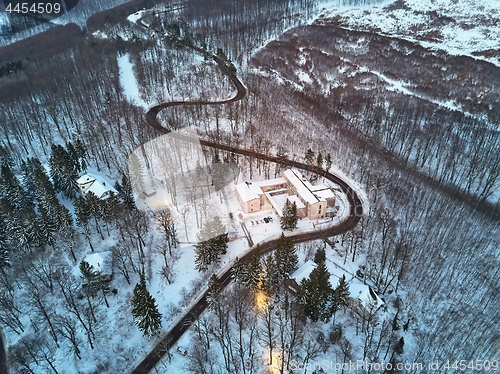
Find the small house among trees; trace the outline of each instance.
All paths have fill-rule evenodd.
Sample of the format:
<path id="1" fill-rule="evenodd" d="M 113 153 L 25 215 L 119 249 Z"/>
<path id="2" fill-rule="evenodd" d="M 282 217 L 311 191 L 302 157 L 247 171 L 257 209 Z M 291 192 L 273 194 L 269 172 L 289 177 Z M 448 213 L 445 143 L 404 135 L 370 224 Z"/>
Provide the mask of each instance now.
<path id="1" fill-rule="evenodd" d="M 77 181 L 82 195 L 85 195 L 91 192 L 100 199 L 105 199 L 110 196 L 110 193 L 118 194 L 115 188 L 101 176 L 98 176 L 93 174 L 87 173 L 79 178 Z"/>
<path id="2" fill-rule="evenodd" d="M 105 251 L 103 252 L 93 253 L 86 256 L 84 260 L 87 263 L 92 266 L 94 271 L 99 275 L 99 281 L 111 281 L 113 275 L 112 260 L 112 251 Z"/>

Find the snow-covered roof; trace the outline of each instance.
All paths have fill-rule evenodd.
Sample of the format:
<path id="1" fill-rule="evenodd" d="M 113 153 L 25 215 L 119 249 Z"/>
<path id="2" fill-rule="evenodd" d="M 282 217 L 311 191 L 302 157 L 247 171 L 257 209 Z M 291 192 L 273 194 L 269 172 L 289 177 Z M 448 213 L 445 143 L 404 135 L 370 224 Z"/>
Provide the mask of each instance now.
<path id="1" fill-rule="evenodd" d="M 260 187 L 256 186 L 258 190 L 257 189 L 253 187 L 253 184 L 241 183 L 235 186 L 238 194 L 244 203 L 255 199 L 259 199 L 261 194 L 263 194 L 262 190 L 260 190 Z M 260 195 L 259 193 L 258 191 L 260 191 Z"/>
<path id="2" fill-rule="evenodd" d="M 324 184 L 316 184 L 318 185 L 311 186 L 311 191 L 317 196 L 324 199 L 333 198 L 335 197 L 335 195 L 331 189 L 330 188 L 330 187 Z"/>
<path id="3" fill-rule="evenodd" d="M 343 268 L 338 265 L 328 257 L 327 256 L 325 263 L 326 266 L 330 274 L 330 281 L 331 285 L 333 288 L 337 287 L 340 278 L 345 275 L 345 278 L 348 283 L 353 277 L 353 275 Z"/>
<path id="4" fill-rule="evenodd" d="M 328 188 L 324 188 L 326 189 L 322 189 L 314 191 L 314 194 L 320 198 L 320 199 L 324 200 L 332 198 L 335 198 L 335 194 Z"/>
<path id="5" fill-rule="evenodd" d="M 298 285 L 303 279 L 308 278 L 310 274 L 317 266 L 317 265 L 314 261 L 310 260 L 300 267 L 294 272 L 291 274 L 291 278 L 295 279 Z"/>
<path id="6" fill-rule="evenodd" d="M 277 194 L 275 195 L 270 193 L 274 193 L 277 191 L 272 191 L 270 192 L 266 192 L 265 194 L 272 206 L 273 207 L 280 218 L 282 217 L 283 209 L 285 205 L 288 196 L 289 195 L 285 193 L 281 194 Z"/>
<path id="7" fill-rule="evenodd" d="M 352 283 L 349 285 L 350 297 L 357 298 L 365 309 L 369 311 L 374 311 L 384 304 L 384 303 L 372 289 L 367 285 L 356 283 Z"/>
<path id="8" fill-rule="evenodd" d="M 306 207 L 300 199 L 295 195 L 290 195 L 289 197 L 288 195 L 288 200 L 293 204 L 295 202 L 297 209 L 302 209 Z"/>
<path id="9" fill-rule="evenodd" d="M 286 179 L 282 177 L 277 177 L 279 178 L 267 179 L 267 180 L 252 182 L 260 186 L 271 186 L 275 185 L 286 184 Z"/>
<path id="10" fill-rule="evenodd" d="M 86 256 L 84 260 L 86 262 L 93 266 L 95 271 L 99 272 L 102 275 L 111 274 L 112 272 L 111 260 L 112 256 L 111 251 L 105 251 L 103 252 L 93 253 Z"/>
<path id="11" fill-rule="evenodd" d="M 79 178 L 77 181 L 83 194 L 90 192 L 94 193 L 98 198 L 106 198 L 109 194 L 110 190 L 116 194 L 117 192 L 108 181 L 107 182 L 103 176 L 87 173 Z"/>
<path id="12" fill-rule="evenodd" d="M 301 196 L 306 202 L 310 204 L 314 204 L 320 201 L 327 201 L 319 197 L 312 193 L 310 189 L 312 186 L 307 180 L 303 180 L 302 174 L 298 170 L 294 169 L 286 169 L 283 174 L 294 187 L 297 192 L 297 194 Z"/>

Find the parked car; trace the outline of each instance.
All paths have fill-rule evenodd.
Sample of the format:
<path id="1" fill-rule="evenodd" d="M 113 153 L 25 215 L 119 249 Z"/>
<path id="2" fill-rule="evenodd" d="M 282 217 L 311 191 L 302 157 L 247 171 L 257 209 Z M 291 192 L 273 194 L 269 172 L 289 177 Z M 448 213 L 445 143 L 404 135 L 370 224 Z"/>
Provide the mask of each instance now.
<path id="1" fill-rule="evenodd" d="M 176 350 L 177 350 L 177 352 L 184 356 L 188 355 L 187 354 L 187 350 L 184 348 L 180 346 L 178 346 Z"/>

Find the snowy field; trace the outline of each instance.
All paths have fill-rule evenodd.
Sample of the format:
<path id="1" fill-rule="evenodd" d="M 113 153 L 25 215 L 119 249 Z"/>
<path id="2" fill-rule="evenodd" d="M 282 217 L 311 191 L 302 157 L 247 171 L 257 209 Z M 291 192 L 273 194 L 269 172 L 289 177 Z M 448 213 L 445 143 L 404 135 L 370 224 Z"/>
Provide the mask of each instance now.
<path id="1" fill-rule="evenodd" d="M 465 55 L 486 60 L 500 67 L 500 9 L 496 0 L 401 0 L 399 1 L 386 1 L 380 4 L 354 8 L 350 7 L 335 7 L 324 11 L 314 23 L 321 24 L 329 24 L 333 18 L 342 27 L 363 31 L 372 31 L 393 37 L 400 38 L 419 43 L 423 46 L 432 49 L 442 49 L 453 55 Z M 488 51 L 494 52 L 490 57 Z"/>

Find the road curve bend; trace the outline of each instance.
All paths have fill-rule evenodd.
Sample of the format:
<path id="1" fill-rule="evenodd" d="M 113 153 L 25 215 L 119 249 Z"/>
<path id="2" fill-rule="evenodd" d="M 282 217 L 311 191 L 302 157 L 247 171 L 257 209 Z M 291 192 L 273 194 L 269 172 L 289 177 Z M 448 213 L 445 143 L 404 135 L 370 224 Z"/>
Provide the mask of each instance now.
<path id="1" fill-rule="evenodd" d="M 362 201 L 360 197 L 347 181 L 337 175 L 327 172 L 320 168 L 296 161 L 279 159 L 274 156 L 259 153 L 253 150 L 244 148 L 238 148 L 201 139 L 195 139 L 178 134 L 172 133 L 172 136 L 188 141 L 197 141 L 203 146 L 214 148 L 271 162 L 279 163 L 283 165 L 309 171 L 322 176 L 338 185 L 347 198 L 349 206 L 349 217 L 337 225 L 306 233 L 288 235 L 295 244 L 342 234 L 354 228 L 358 223 L 364 213 Z M 168 351 L 189 328 L 208 306 L 205 292 L 190 310 L 186 311 L 184 315 L 175 326 L 168 331 L 155 346 L 151 352 L 130 372 L 134 374 L 142 374 L 149 373 Z M 171 133 L 171 131 L 161 125 L 157 118 L 158 113 L 162 110 L 169 107 L 187 105 L 218 105 L 230 103 L 244 98 L 247 92 L 246 88 L 233 71 L 218 56 L 212 55 L 212 59 L 216 62 L 223 73 L 227 74 L 231 81 L 237 89 L 237 93 L 233 98 L 220 101 L 177 101 L 165 102 L 152 107 L 146 114 L 146 120 L 149 125 L 163 134 Z M 244 260 L 255 253 L 262 255 L 270 252 L 275 248 L 276 240 L 260 242 L 258 247 L 254 246 L 240 259 Z M 232 266 L 219 276 L 222 289 L 231 283 Z M 190 48 L 206 55 L 206 51 L 191 45 Z"/>

